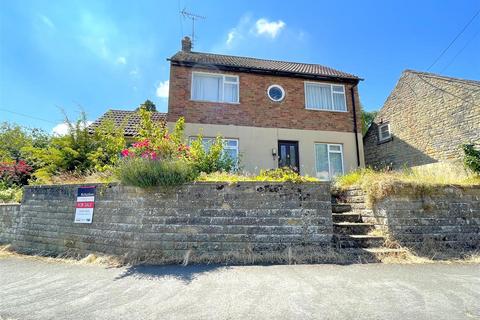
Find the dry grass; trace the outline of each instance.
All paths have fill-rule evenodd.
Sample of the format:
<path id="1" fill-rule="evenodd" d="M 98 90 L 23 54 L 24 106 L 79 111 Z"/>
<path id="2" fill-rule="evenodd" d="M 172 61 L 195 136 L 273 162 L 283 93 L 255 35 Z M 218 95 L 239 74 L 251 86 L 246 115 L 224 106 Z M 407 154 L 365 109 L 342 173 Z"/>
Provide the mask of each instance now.
<path id="1" fill-rule="evenodd" d="M 72 173 L 62 173 L 51 177 L 50 184 L 73 184 L 96 183 L 106 183 L 117 182 L 114 174 L 109 171 L 104 172 L 94 172 L 86 174 Z"/>
<path id="2" fill-rule="evenodd" d="M 54 263 L 66 263 L 70 264 L 93 265 L 100 265 L 110 267 L 120 267 L 126 264 L 124 257 L 111 256 L 99 254 L 94 254 L 92 253 L 84 257 L 80 257 L 77 255 L 66 253 L 56 256 L 57 257 L 46 256 L 39 252 L 36 254 L 30 255 L 19 253 L 12 249 L 11 245 L 0 245 L 0 258 L 12 257 L 16 257 L 24 259 L 41 260 L 39 261 Z"/>
<path id="3" fill-rule="evenodd" d="M 433 165 L 419 167 L 396 171 L 377 171 L 370 169 L 362 169 L 336 178 L 334 182 L 334 189 L 343 190 L 354 187 L 358 187 L 366 192 L 366 203 L 368 207 L 372 207 L 374 203 L 389 195 L 406 193 L 411 194 L 427 194 L 433 192 L 440 186 L 447 186 L 451 185 L 460 186 L 480 186 L 480 176 L 467 172 L 461 166 L 450 163 L 441 163 Z"/>
<path id="4" fill-rule="evenodd" d="M 45 257 L 40 254 L 34 255 L 26 255 L 15 252 L 8 246 L 0 246 L 0 259 L 13 256 L 19 258 L 37 260 L 50 263 L 62 263 L 80 265 L 97 265 L 116 268 L 128 265 L 147 264 L 176 264 L 186 266 L 190 264 L 215 264 L 238 265 L 273 264 L 355 264 L 362 263 L 410 264 L 445 263 L 480 263 L 480 252 L 467 252 L 462 255 L 455 251 L 426 255 L 417 253 L 411 250 L 397 246 L 381 251 L 370 251 L 359 249 L 355 250 L 343 249 L 337 249 L 330 247 L 289 247 L 281 251 L 260 253 L 249 250 L 209 254 L 200 253 L 188 249 L 183 255 L 173 256 L 167 256 L 152 254 L 141 257 L 125 255 L 121 257 L 96 254 L 90 254 L 80 259 L 78 256 L 65 254 L 57 257 Z"/>

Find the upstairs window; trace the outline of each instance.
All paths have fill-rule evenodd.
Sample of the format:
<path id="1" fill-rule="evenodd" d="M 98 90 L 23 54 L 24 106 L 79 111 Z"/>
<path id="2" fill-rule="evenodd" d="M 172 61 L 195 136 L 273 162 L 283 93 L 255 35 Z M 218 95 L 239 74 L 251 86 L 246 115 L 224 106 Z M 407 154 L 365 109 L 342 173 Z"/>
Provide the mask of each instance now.
<path id="1" fill-rule="evenodd" d="M 391 139 L 391 134 L 389 122 L 384 124 L 380 124 L 378 127 L 379 138 L 379 142 L 383 142 L 388 140 Z"/>
<path id="2" fill-rule="evenodd" d="M 345 87 L 342 85 L 337 85 L 320 83 L 306 82 L 305 85 L 305 101 L 307 109 L 316 110 L 336 111 L 341 112 L 346 112 L 347 110 L 346 106 L 345 91 Z"/>
<path id="3" fill-rule="evenodd" d="M 199 101 L 220 102 L 231 103 L 239 103 L 239 76 L 194 72 L 192 74 L 191 100 Z"/>

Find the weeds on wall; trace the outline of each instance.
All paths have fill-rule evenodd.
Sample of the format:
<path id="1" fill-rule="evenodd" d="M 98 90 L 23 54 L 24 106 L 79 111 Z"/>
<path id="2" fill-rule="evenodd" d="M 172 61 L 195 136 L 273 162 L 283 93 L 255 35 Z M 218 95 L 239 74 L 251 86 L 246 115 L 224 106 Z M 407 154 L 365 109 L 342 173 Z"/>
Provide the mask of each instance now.
<path id="1" fill-rule="evenodd" d="M 461 168 L 456 167 L 449 164 L 439 164 L 433 167 L 427 167 L 407 168 L 403 170 L 396 171 L 388 170 L 374 170 L 370 168 L 360 169 L 341 176 L 336 177 L 333 183 L 333 189 L 340 191 L 352 188 L 361 188 L 365 193 L 368 207 L 372 207 L 374 203 L 392 194 L 404 194 L 427 195 L 432 193 L 440 186 L 454 185 L 465 186 L 469 186 L 480 185 L 480 176 L 466 172 Z"/>

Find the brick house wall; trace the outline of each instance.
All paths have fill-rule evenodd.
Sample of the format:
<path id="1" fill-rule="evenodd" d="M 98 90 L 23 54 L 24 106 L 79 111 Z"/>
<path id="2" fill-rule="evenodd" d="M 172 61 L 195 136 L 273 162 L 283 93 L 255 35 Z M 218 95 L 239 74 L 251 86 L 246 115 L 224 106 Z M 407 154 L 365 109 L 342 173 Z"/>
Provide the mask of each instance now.
<path id="1" fill-rule="evenodd" d="M 194 123 L 279 128 L 349 132 L 353 131 L 353 111 L 351 89 L 355 84 L 303 79 L 303 78 L 256 74 L 244 72 L 234 72 L 172 65 L 170 71 L 170 89 L 167 122 L 174 122 L 181 116 L 185 117 L 187 123 Z M 239 104 L 191 101 L 191 87 L 192 71 L 197 71 L 235 75 L 239 76 Z M 347 112 L 335 112 L 311 110 L 305 109 L 305 100 L 304 85 L 305 81 L 326 82 L 345 85 L 345 95 L 347 106 Z M 273 84 L 281 85 L 285 91 L 285 99 L 280 102 L 272 102 L 267 95 L 267 88 Z M 361 132 L 361 112 L 357 86 L 354 87 L 355 104 L 357 115 L 357 132 Z"/>
<path id="2" fill-rule="evenodd" d="M 460 145 L 464 143 L 480 143 L 480 82 L 456 79 L 407 70 L 402 75 L 397 84 L 372 124 L 364 138 L 365 161 L 367 166 L 382 167 L 387 165 L 396 168 L 424 165 L 439 162 L 457 160 L 462 159 L 463 155 Z M 392 136 L 390 141 L 379 143 L 378 132 L 378 126 L 382 123 L 389 123 Z"/>

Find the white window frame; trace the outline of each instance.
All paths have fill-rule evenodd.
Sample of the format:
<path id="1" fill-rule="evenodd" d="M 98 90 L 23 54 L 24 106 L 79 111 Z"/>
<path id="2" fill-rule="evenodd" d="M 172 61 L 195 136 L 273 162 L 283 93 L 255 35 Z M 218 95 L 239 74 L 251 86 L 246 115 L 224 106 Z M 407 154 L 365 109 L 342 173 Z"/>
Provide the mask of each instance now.
<path id="1" fill-rule="evenodd" d="M 192 101 L 209 102 L 222 103 L 235 104 L 239 104 L 239 87 L 240 85 L 239 80 L 239 76 L 237 75 L 214 73 L 213 73 L 194 71 L 191 76 L 191 87 L 190 94 L 191 92 L 190 99 Z M 221 101 L 210 100 L 206 100 L 194 99 L 193 96 L 193 90 L 194 78 L 195 74 L 202 75 L 213 76 L 217 77 L 222 78 L 222 87 L 223 89 L 220 94 L 221 95 L 220 100 Z M 237 86 L 237 101 L 233 102 L 228 101 L 224 101 L 225 85 L 226 84 L 236 84 Z M 227 82 L 226 77 L 234 77 L 238 80 L 236 82 L 228 81 Z"/>
<path id="2" fill-rule="evenodd" d="M 378 125 L 378 132 L 379 142 L 383 142 L 391 139 L 392 136 L 391 131 L 390 124 L 388 123 L 385 123 Z M 388 135 L 387 137 L 383 137 L 382 134 L 382 128 L 383 128 L 386 127 L 388 128 Z"/>
<path id="3" fill-rule="evenodd" d="M 317 157 L 316 146 L 319 145 L 327 145 L 327 149 L 328 173 L 328 179 L 323 181 L 330 181 L 332 178 L 332 172 L 330 160 L 330 153 L 339 153 L 341 154 L 342 174 L 345 174 L 344 163 L 343 144 L 328 143 L 322 142 L 317 142 L 315 143 L 314 144 L 315 164 L 315 172 L 317 177 L 318 177 L 317 164 Z M 341 150 L 330 150 L 331 145 L 332 146 L 339 146 Z"/>
<path id="4" fill-rule="evenodd" d="M 346 93 L 345 86 L 342 84 L 334 84 L 330 83 L 320 82 L 305 81 L 304 84 L 304 93 L 305 105 L 305 109 L 309 110 L 320 111 L 337 112 L 341 112 L 343 113 L 348 112 L 348 108 L 346 98 Z M 330 86 L 331 94 L 332 109 L 334 106 L 334 101 L 333 97 L 334 91 L 334 86 L 340 86 L 342 87 L 345 106 L 345 110 L 337 110 L 322 108 L 323 107 L 315 108 L 309 108 L 307 105 L 307 86 L 309 85 L 313 85 L 326 86 L 324 85 Z M 335 91 L 335 93 L 340 93 L 339 91 Z"/>
<path id="5" fill-rule="evenodd" d="M 240 156 L 239 151 L 239 139 L 237 138 L 222 138 L 221 140 L 224 145 L 223 149 L 235 149 L 237 153 L 237 159 L 235 159 L 235 164 L 236 168 L 238 166 L 239 156 Z M 236 147 L 230 147 L 225 143 L 229 141 L 236 141 Z M 207 140 L 212 141 L 216 139 L 215 137 L 202 137 L 202 144 L 204 140 Z M 190 136 L 189 139 L 189 145 L 191 145 L 191 142 L 197 139 L 199 137 L 195 136 Z"/>
<path id="6" fill-rule="evenodd" d="M 285 96 L 285 92 L 282 86 L 281 86 L 277 84 L 272 84 L 274 85 L 270 85 L 267 89 L 267 95 L 270 100 L 274 102 L 280 102 L 284 100 Z M 269 93 L 270 89 L 272 89 L 273 88 L 277 88 L 281 90 L 282 94 L 281 98 L 277 100 L 272 98 Z"/>

